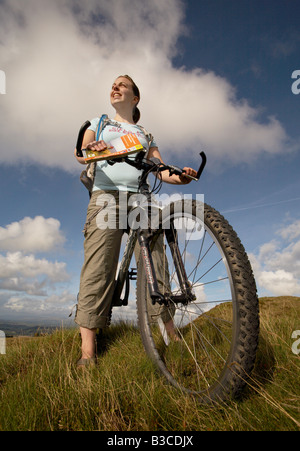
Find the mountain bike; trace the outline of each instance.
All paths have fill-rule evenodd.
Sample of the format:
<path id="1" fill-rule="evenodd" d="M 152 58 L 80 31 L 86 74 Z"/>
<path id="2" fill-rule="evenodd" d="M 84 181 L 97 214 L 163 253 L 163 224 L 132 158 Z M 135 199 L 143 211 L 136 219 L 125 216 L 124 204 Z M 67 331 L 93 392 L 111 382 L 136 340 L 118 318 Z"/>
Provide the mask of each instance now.
<path id="1" fill-rule="evenodd" d="M 128 304 L 130 280 L 136 280 L 136 298 L 138 323 L 144 349 L 157 368 L 171 384 L 185 393 L 198 396 L 202 403 L 216 402 L 240 395 L 254 366 L 259 337 L 259 312 L 256 286 L 251 266 L 244 248 L 235 232 L 224 217 L 212 207 L 196 199 L 181 199 L 162 207 L 153 208 L 154 202 L 146 178 L 149 173 L 155 173 L 158 181 L 160 172 L 168 170 L 170 174 L 183 174 L 183 170 L 176 166 L 162 164 L 159 159 L 148 160 L 143 152 L 138 152 L 134 158 L 125 157 L 109 163 L 114 164 L 123 161 L 141 170 L 139 194 L 148 201 L 132 207 L 147 217 L 147 227 L 134 227 L 134 223 L 128 226 L 128 237 L 116 280 L 112 307 Z M 137 269 L 130 269 L 130 264 L 137 242 L 140 248 Z M 195 180 L 199 180 L 206 164 L 206 154 L 201 152 L 201 163 Z M 80 132 L 77 144 L 77 152 L 80 157 L 82 139 L 85 130 L 84 125 Z M 169 334 L 166 325 L 170 320 L 175 333 Z M 121 299 L 122 291 L 126 294 Z"/>

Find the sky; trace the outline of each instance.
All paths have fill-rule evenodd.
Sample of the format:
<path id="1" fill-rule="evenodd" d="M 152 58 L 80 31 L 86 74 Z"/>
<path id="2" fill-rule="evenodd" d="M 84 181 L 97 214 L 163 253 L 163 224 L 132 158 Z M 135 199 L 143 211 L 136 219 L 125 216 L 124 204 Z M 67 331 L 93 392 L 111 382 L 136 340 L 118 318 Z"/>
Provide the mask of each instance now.
<path id="1" fill-rule="evenodd" d="M 1 208 L 0 237 L 0 323 L 6 321 L 39 323 L 59 321 L 73 325 L 74 316 L 68 317 L 76 301 L 83 258 L 83 229 L 89 195 L 78 179 L 82 168 L 72 155 L 81 123 L 105 113 L 113 117 L 114 112 L 108 100 L 112 83 L 119 74 L 130 74 L 141 91 L 141 123 L 153 134 L 165 162 L 198 168 L 200 150 L 206 151 L 208 162 L 201 181 L 184 186 L 163 185 L 163 193 L 204 194 L 205 201 L 221 212 L 237 232 L 249 256 L 255 275 L 259 296 L 300 295 L 300 143 L 299 120 L 300 95 L 299 24 L 300 0 L 99 0 L 25 0 L 0 0 L 0 170 Z M 132 291 L 130 305 L 116 312 L 117 317 L 134 315 L 135 303 Z"/>

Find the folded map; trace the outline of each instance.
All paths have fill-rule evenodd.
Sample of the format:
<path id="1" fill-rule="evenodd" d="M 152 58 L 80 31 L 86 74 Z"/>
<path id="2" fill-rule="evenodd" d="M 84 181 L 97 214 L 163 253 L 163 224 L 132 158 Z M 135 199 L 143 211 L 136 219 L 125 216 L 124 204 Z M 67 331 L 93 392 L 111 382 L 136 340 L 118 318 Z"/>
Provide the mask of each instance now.
<path id="1" fill-rule="evenodd" d="M 102 151 L 82 150 L 84 158 L 86 162 L 95 161 L 99 161 L 103 160 L 116 158 L 121 156 L 125 156 L 143 150 L 143 146 L 142 145 L 135 134 L 131 134 L 124 135 L 111 141 L 106 149 Z"/>

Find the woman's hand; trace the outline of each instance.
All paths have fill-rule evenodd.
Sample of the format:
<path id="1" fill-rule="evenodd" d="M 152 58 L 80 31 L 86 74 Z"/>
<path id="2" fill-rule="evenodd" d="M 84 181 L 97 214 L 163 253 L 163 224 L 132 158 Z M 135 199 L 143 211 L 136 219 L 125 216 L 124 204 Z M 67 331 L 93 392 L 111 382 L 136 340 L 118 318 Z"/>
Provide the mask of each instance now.
<path id="1" fill-rule="evenodd" d="M 191 176 L 195 178 L 197 177 L 197 171 L 193 169 L 188 167 L 183 167 L 184 173 L 180 176 L 179 177 L 181 184 L 187 184 L 191 182 L 193 180 L 190 178 L 185 176 L 187 175 Z"/>
<path id="2" fill-rule="evenodd" d="M 106 149 L 107 148 L 107 144 L 103 141 L 95 141 L 95 132 L 91 130 L 86 130 L 83 141 L 82 146 L 82 150 L 85 149 L 95 151 L 101 151 Z M 79 157 L 78 158 L 77 153 L 75 148 L 74 153 L 74 154 L 78 162 L 82 164 L 86 164 L 86 162 L 83 157 Z"/>
<path id="3" fill-rule="evenodd" d="M 89 143 L 86 147 L 86 150 L 97 151 L 102 151 L 106 149 L 107 149 L 107 144 L 102 140 L 100 141 L 93 141 Z"/>
<path id="4" fill-rule="evenodd" d="M 191 182 L 193 180 L 190 178 L 186 177 L 186 175 L 189 175 L 196 178 L 197 176 L 197 171 L 193 169 L 188 167 L 184 167 L 183 170 L 186 172 L 180 176 L 174 174 L 171 176 L 169 175 L 169 171 L 167 170 L 161 172 L 156 176 L 158 177 L 163 181 L 167 183 L 174 184 L 187 184 Z M 160 153 L 157 147 L 151 147 L 148 154 L 148 159 L 155 158 L 157 158 L 164 164 Z"/>

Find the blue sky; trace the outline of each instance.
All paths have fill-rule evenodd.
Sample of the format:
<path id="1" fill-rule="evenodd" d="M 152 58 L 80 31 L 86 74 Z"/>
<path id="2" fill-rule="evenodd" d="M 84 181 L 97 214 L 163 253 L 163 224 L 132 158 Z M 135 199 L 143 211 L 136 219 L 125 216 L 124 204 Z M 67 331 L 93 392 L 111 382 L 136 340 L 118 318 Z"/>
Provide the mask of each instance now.
<path id="1" fill-rule="evenodd" d="M 182 187 L 163 185 L 166 193 L 204 194 L 206 201 L 224 214 L 238 233 L 251 259 L 257 282 L 259 295 L 300 295 L 300 184 L 299 177 L 300 155 L 299 111 L 300 96 L 292 93 L 292 72 L 300 70 L 299 51 L 300 35 L 298 22 L 300 9 L 299 0 L 200 0 L 196 1 L 114 0 L 110 2 L 89 0 L 82 5 L 79 1 L 0 0 L 0 68 L 6 74 L 6 95 L 0 95 L 1 176 L 0 269 L 0 320 L 40 322 L 57 319 L 72 322 L 68 315 L 76 300 L 83 255 L 83 227 L 88 200 L 87 193 L 79 181 L 80 167 L 72 156 L 80 123 L 104 113 L 113 114 L 109 102 L 109 89 L 117 75 L 128 72 L 139 86 L 141 93 L 141 123 L 153 133 L 165 161 L 197 167 L 199 150 L 204 149 L 209 160 L 201 182 Z M 134 311 L 133 301 L 127 311 Z"/>

